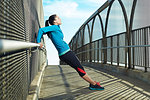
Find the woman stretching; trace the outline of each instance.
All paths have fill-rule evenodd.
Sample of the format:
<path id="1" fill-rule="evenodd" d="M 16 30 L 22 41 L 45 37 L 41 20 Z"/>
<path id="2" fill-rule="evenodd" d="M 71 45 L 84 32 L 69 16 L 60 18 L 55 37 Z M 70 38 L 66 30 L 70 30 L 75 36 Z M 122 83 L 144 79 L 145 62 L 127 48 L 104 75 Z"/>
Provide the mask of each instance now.
<path id="1" fill-rule="evenodd" d="M 89 87 L 90 90 L 104 90 L 104 87 L 101 87 L 99 82 L 96 82 L 91 79 L 87 74 L 82 66 L 79 61 L 75 54 L 71 51 L 69 46 L 68 45 L 63 39 L 63 37 L 64 37 L 59 25 L 61 25 L 61 19 L 55 14 L 53 16 L 52 14 L 46 22 L 45 21 L 45 26 L 47 27 L 40 28 L 38 34 L 37 39 L 37 43 L 40 44 L 40 48 L 42 48 L 43 44 L 41 42 L 41 38 L 43 34 L 47 34 L 48 36 L 51 40 L 58 51 L 59 57 L 61 61 L 63 61 L 69 65 L 76 70 L 81 77 L 90 84 Z M 50 24 L 51 26 L 48 25 Z"/>

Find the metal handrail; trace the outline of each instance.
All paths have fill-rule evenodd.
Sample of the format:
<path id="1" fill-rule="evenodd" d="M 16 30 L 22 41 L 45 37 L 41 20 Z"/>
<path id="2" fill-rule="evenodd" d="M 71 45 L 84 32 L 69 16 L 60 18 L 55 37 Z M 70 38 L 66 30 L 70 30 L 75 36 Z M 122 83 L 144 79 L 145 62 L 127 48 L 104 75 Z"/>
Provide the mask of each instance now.
<path id="1" fill-rule="evenodd" d="M 40 45 L 36 43 L 24 42 L 20 41 L 10 40 L 0 39 L 0 53 L 9 52 L 15 51 L 23 49 L 31 48 L 35 47 L 39 47 Z"/>
<path id="2" fill-rule="evenodd" d="M 76 54 L 76 55 L 87 52 L 95 50 L 99 50 L 108 49 L 121 48 L 127 48 L 140 47 L 150 47 L 150 45 L 134 45 L 130 46 L 120 46 L 108 47 L 96 48 L 83 51 Z"/>

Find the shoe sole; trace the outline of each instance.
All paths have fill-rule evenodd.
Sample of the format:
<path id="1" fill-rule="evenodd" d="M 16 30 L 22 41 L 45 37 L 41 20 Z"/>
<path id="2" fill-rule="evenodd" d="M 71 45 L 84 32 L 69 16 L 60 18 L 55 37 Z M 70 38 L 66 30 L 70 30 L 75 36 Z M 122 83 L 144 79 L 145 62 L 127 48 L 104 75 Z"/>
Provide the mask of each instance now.
<path id="1" fill-rule="evenodd" d="M 89 87 L 90 90 L 105 90 L 103 89 L 93 88 Z"/>

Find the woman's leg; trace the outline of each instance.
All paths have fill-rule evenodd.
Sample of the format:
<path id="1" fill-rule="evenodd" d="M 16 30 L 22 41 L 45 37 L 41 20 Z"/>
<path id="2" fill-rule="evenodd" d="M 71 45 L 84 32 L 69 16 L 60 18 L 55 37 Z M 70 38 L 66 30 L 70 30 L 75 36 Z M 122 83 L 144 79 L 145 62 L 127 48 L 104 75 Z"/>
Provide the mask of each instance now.
<path id="1" fill-rule="evenodd" d="M 89 83 L 93 85 L 94 85 L 97 83 L 91 79 L 84 70 L 84 69 L 80 63 L 78 59 L 72 51 L 70 51 L 68 52 L 64 55 L 60 56 L 60 59 L 65 62 L 76 70 L 83 79 Z"/>
<path id="2" fill-rule="evenodd" d="M 96 81 L 95 83 L 86 73 L 84 76 L 82 76 L 83 79 L 93 85 L 96 85 Z"/>

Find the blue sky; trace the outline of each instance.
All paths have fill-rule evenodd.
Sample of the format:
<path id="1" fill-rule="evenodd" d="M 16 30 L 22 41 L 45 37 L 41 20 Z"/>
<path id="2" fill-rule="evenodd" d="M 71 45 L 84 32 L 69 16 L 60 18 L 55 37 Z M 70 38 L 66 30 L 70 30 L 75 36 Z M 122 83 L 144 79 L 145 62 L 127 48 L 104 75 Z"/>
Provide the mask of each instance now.
<path id="1" fill-rule="evenodd" d="M 62 22 L 61 28 L 64 34 L 64 39 L 68 44 L 72 38 L 75 34 L 76 32 L 85 21 L 105 2 L 108 0 L 43 0 L 44 16 L 44 20 L 47 20 L 51 14 L 56 14 L 61 18 Z M 58 65 L 59 63 L 59 59 L 57 51 L 53 45 L 50 39 L 46 38 L 46 46 L 47 52 L 48 64 L 51 65 Z"/>

